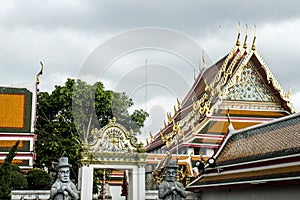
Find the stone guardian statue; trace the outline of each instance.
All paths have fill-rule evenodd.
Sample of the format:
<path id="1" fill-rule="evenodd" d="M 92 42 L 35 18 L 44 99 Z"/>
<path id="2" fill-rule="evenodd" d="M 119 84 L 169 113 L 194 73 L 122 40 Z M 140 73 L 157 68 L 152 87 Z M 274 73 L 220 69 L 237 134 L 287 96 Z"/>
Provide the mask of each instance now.
<path id="1" fill-rule="evenodd" d="M 70 179 L 70 169 L 71 165 L 68 162 L 68 158 L 66 157 L 61 157 L 60 159 L 59 157 L 58 170 L 58 177 L 57 179 L 51 187 L 50 192 L 50 199 L 53 200 L 78 200 L 79 198 L 79 193 L 74 184 Z"/>
<path id="2" fill-rule="evenodd" d="M 178 200 L 185 199 L 186 197 L 186 192 L 182 184 L 176 180 L 177 171 L 178 167 L 176 160 L 169 160 L 169 161 L 166 167 L 166 176 L 163 182 L 159 185 L 158 196 L 160 199 L 165 200 Z"/>

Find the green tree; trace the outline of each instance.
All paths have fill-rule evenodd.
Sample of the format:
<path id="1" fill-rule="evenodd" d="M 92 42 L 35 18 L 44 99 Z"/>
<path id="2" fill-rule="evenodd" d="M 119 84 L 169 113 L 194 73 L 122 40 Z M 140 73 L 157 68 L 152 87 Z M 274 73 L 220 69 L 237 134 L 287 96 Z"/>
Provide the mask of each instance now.
<path id="1" fill-rule="evenodd" d="M 16 165 L 13 165 L 12 162 L 17 153 L 17 148 L 20 142 L 21 141 L 17 141 L 13 147 L 10 150 L 4 161 L 3 165 L 0 166 L 0 199 L 7 200 L 11 199 L 10 198 L 11 190 L 14 189 L 26 189 L 27 187 L 27 183 L 26 179 L 22 173 L 20 168 Z"/>
<path id="2" fill-rule="evenodd" d="M 30 169 L 27 173 L 26 180 L 27 178 L 28 185 L 28 189 L 33 189 L 37 190 L 42 189 L 50 189 L 51 178 L 49 174 L 45 171 L 41 169 L 35 168 L 34 169 Z"/>
<path id="3" fill-rule="evenodd" d="M 38 100 L 37 113 L 38 117 L 36 126 L 38 138 L 36 145 L 37 158 L 36 163 L 37 167 L 40 167 L 44 164 L 50 168 L 52 161 L 57 162 L 58 158 L 62 156 L 69 156 L 70 163 L 74 163 L 78 160 L 81 149 L 81 141 L 88 137 L 91 132 L 94 128 L 100 128 L 107 124 L 112 117 L 116 117 L 119 123 L 128 129 L 132 129 L 137 133 L 142 126 L 148 114 L 142 110 L 135 110 L 133 114 L 129 114 L 128 109 L 133 105 L 133 101 L 124 93 L 119 93 L 104 89 L 104 85 L 100 82 L 90 85 L 80 80 L 68 79 L 64 86 L 55 86 L 54 91 L 50 94 L 46 92 L 39 93 Z M 76 173 L 77 169 L 73 168 L 73 172 Z"/>

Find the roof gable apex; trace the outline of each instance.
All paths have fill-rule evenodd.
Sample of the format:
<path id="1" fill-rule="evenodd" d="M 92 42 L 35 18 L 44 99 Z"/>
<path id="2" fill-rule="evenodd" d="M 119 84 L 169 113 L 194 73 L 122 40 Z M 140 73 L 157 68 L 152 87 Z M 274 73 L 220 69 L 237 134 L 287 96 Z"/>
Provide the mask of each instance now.
<path id="1" fill-rule="evenodd" d="M 244 54 L 239 58 L 239 63 L 232 61 L 232 69 L 229 68 L 226 73 L 227 73 L 223 78 L 223 82 L 221 85 L 223 87 L 219 93 L 219 97 L 218 102 L 224 99 L 237 100 L 245 100 L 262 101 L 277 102 L 281 104 L 284 109 L 290 113 L 294 113 L 296 112 L 290 100 L 290 94 L 284 92 L 281 86 L 266 64 L 264 62 L 257 50 L 252 50 L 249 52 L 245 51 L 239 54 Z M 248 87 L 253 90 L 245 91 L 244 86 L 246 86 L 245 81 L 251 81 L 249 82 L 254 88 Z M 255 76 L 251 79 L 251 74 L 252 72 Z M 213 104 L 212 111 L 215 109 Z M 220 84 L 218 87 L 220 88 Z"/>
<path id="2" fill-rule="evenodd" d="M 263 78 L 255 68 L 255 66 L 250 62 L 247 63 L 247 64 L 242 67 L 241 68 L 241 69 L 237 75 L 237 73 L 233 74 L 234 78 L 231 79 L 230 84 L 226 85 L 223 94 L 225 95 L 225 99 L 232 100 L 236 100 L 259 101 L 263 101 L 274 102 L 276 101 L 275 97 L 269 87 L 265 82 Z"/>

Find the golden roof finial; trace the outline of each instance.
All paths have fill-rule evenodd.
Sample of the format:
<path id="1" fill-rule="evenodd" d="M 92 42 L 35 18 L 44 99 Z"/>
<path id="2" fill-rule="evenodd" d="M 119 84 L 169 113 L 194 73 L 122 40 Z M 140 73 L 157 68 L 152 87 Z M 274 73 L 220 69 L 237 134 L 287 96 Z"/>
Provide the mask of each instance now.
<path id="1" fill-rule="evenodd" d="M 256 48 L 255 44 L 256 36 L 256 26 L 254 23 L 254 38 L 252 44 L 252 50 L 255 50 Z"/>
<path id="2" fill-rule="evenodd" d="M 153 137 L 151 131 L 150 132 L 150 144 L 153 140 Z"/>
<path id="3" fill-rule="evenodd" d="M 287 99 L 290 99 L 291 94 L 292 90 L 290 87 L 289 90 L 286 94 L 287 95 L 285 95 Z"/>
<path id="4" fill-rule="evenodd" d="M 248 26 L 246 23 L 246 33 L 243 46 L 244 49 L 247 49 L 247 44 L 248 30 Z"/>
<path id="5" fill-rule="evenodd" d="M 173 122 L 173 132 L 176 133 L 178 132 L 179 128 L 178 123 L 177 125 L 177 121 L 176 123 L 174 119 L 172 120 Z"/>
<path id="6" fill-rule="evenodd" d="M 238 20 L 238 34 L 236 42 L 236 46 L 240 46 L 240 39 L 239 41 L 240 37 L 240 23 Z"/>
<path id="7" fill-rule="evenodd" d="M 172 119 L 171 115 L 168 111 L 167 114 L 168 123 L 170 123 Z"/>
<path id="8" fill-rule="evenodd" d="M 166 128 L 167 124 L 166 121 L 164 119 L 164 125 Z"/>
<path id="9" fill-rule="evenodd" d="M 39 76 L 43 74 L 44 68 L 44 66 L 42 62 L 40 62 L 41 66 L 41 70 L 37 73 L 39 74 L 36 74 L 36 83 L 39 84 L 40 83 Z"/>
<path id="10" fill-rule="evenodd" d="M 177 106 L 178 110 L 181 109 L 181 104 L 178 98 L 177 99 Z"/>
<path id="11" fill-rule="evenodd" d="M 166 142 L 166 138 L 162 132 L 162 130 L 160 130 L 160 134 L 161 138 L 164 143 Z"/>
<path id="12" fill-rule="evenodd" d="M 209 87 L 207 83 L 206 79 L 204 79 L 205 89 L 205 91 L 208 91 L 209 89 Z"/>
<path id="13" fill-rule="evenodd" d="M 174 116 L 177 112 L 176 107 L 174 104 Z"/>

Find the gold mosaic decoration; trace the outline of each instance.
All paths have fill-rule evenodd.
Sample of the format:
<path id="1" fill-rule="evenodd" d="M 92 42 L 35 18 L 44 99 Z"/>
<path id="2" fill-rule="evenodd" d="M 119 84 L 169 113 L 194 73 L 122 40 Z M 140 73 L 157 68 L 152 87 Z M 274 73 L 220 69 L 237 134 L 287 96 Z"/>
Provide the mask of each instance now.
<path id="1" fill-rule="evenodd" d="M 275 98 L 274 97 L 271 93 L 258 74 L 251 64 L 247 64 L 249 65 L 245 66 L 240 76 L 234 86 L 228 89 L 228 99 L 231 100 L 241 100 L 258 101 L 262 101 L 275 102 Z"/>
<path id="2" fill-rule="evenodd" d="M 0 140 L 0 148 L 10 148 L 14 145 L 15 145 L 17 141 L 15 140 Z M 24 141 L 20 141 L 18 148 L 22 148 L 24 145 Z"/>
<path id="3" fill-rule="evenodd" d="M 19 163 L 19 165 L 24 163 L 24 160 L 16 159 L 15 158 L 12 162 L 12 164 L 14 164 L 18 165 Z M 4 162 L 4 160 L 0 160 L 0 164 L 3 164 Z"/>
<path id="4" fill-rule="evenodd" d="M 3 128 L 24 128 L 25 124 L 25 115 L 24 117 L 25 111 L 25 101 L 26 97 L 25 94 L 0 94 L 0 127 Z"/>

